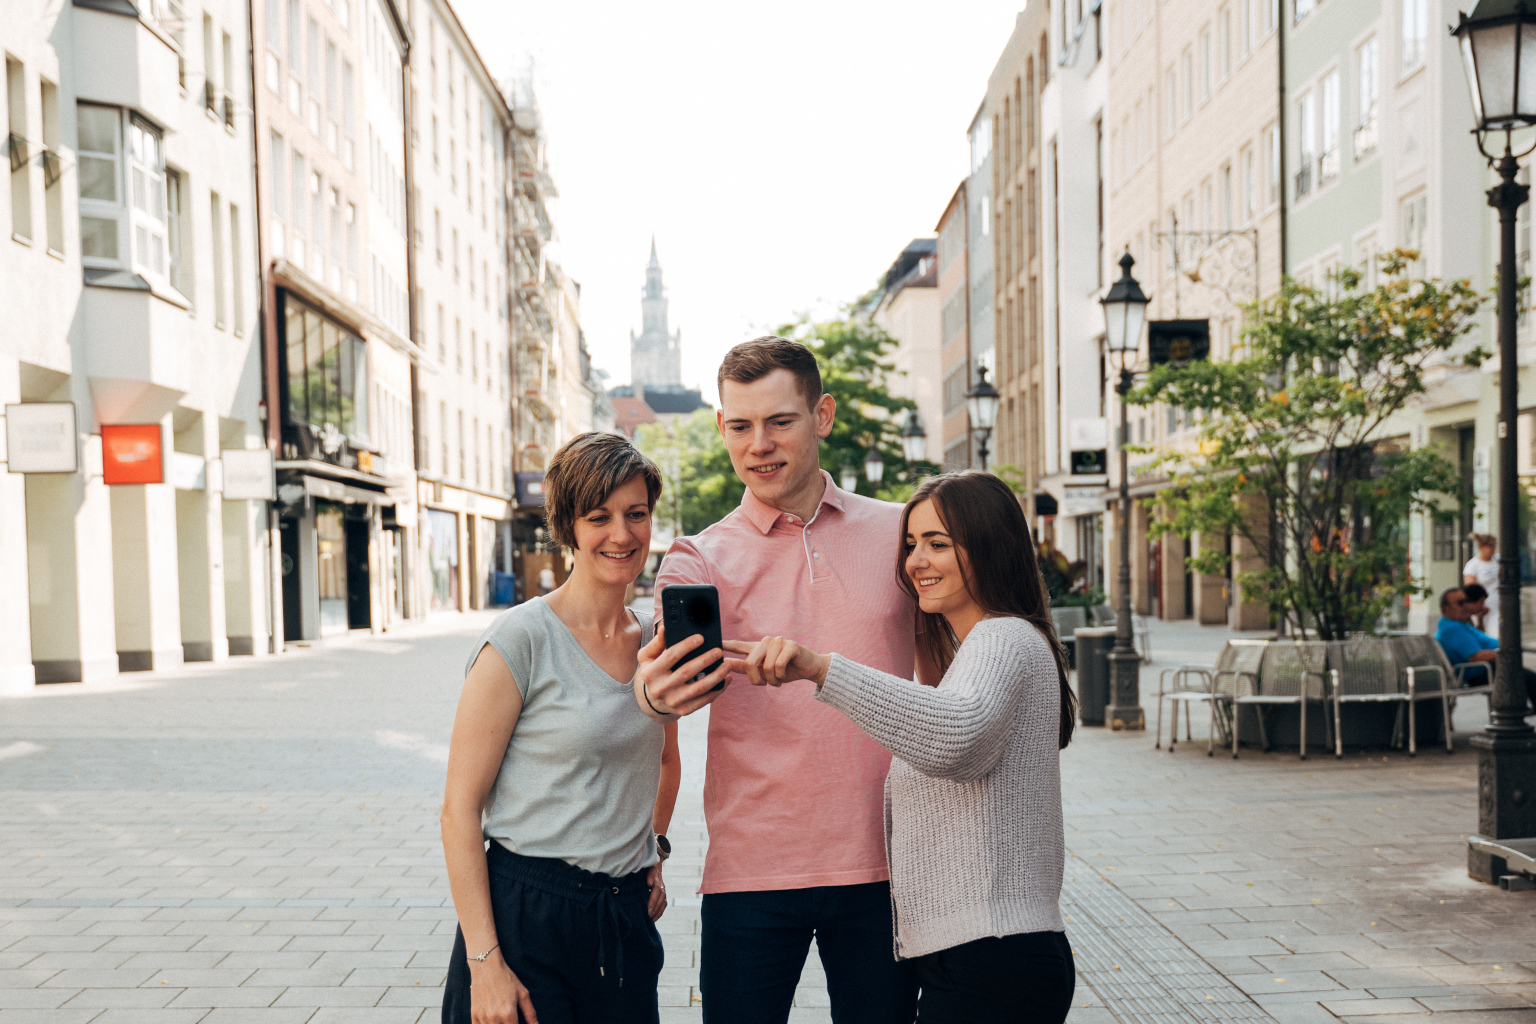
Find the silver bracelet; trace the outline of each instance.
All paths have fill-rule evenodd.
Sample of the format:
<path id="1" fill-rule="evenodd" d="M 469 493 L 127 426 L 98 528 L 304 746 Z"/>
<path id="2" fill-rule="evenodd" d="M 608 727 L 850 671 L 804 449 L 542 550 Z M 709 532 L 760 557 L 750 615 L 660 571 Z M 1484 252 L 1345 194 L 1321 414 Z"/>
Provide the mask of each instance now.
<path id="1" fill-rule="evenodd" d="M 484 962 L 492 952 L 499 948 L 499 943 L 478 956 L 470 957 L 466 959 L 476 962 Z"/>

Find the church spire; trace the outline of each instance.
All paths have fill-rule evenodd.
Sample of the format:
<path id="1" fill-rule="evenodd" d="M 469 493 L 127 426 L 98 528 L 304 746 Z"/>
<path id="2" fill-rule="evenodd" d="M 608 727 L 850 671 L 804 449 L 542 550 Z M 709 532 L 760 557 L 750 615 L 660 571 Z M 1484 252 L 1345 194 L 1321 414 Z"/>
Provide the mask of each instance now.
<path id="1" fill-rule="evenodd" d="M 657 255 L 655 238 L 653 234 L 651 241 L 651 247 L 648 268 L 655 268 L 660 269 L 659 261 Z"/>

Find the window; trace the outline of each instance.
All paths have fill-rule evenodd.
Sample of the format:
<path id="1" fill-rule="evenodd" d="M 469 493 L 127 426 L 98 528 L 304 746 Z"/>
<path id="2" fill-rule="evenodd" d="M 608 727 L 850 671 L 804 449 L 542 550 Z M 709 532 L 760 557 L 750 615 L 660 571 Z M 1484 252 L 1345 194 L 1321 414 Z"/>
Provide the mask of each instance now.
<path id="1" fill-rule="evenodd" d="M 439 266 L 443 265 L 442 217 L 440 209 L 434 209 L 434 234 L 436 258 Z"/>
<path id="2" fill-rule="evenodd" d="M 465 424 L 463 411 L 458 409 L 457 417 L 458 463 L 458 479 L 467 481 L 466 464 Z"/>
<path id="3" fill-rule="evenodd" d="M 307 194 L 307 178 L 305 158 L 295 150 L 291 157 L 292 207 L 292 243 L 290 248 L 291 258 L 299 265 L 305 265 L 305 251 L 303 238 L 309 233 L 306 223 L 308 209 Z"/>
<path id="4" fill-rule="evenodd" d="M 285 187 L 287 168 L 284 140 L 280 133 L 272 131 L 270 137 L 269 180 L 273 239 L 272 244 L 273 254 L 280 257 L 284 255 L 284 229 L 282 221 L 286 220 L 286 192 Z"/>
<path id="5" fill-rule="evenodd" d="M 344 163 L 347 169 L 353 170 L 355 155 L 354 74 L 351 62 L 342 62 L 342 115 L 345 138 Z"/>
<path id="6" fill-rule="evenodd" d="M 1323 79 L 1321 87 L 1322 116 L 1321 133 L 1321 150 L 1319 158 L 1319 187 L 1325 186 L 1338 177 L 1340 166 L 1339 144 L 1340 140 L 1340 72 L 1334 69 Z"/>
<path id="7" fill-rule="evenodd" d="M 32 237 L 32 218 L 30 180 L 30 134 L 27 121 L 25 69 L 22 62 L 6 57 L 8 115 L 8 129 L 7 150 L 10 166 L 12 233 L 14 238 L 30 241 Z"/>
<path id="8" fill-rule="evenodd" d="M 323 209 L 323 191 L 321 175 L 317 172 L 312 172 L 309 177 L 310 223 L 312 231 L 312 258 L 310 264 L 311 269 L 315 274 L 323 279 L 322 267 L 325 250 L 325 223 Z"/>
<path id="9" fill-rule="evenodd" d="M 1242 207 L 1244 223 L 1250 222 L 1257 213 L 1257 186 L 1254 153 L 1251 148 L 1246 148 L 1241 154 L 1243 201 Z"/>
<path id="10" fill-rule="evenodd" d="M 290 112 L 297 116 L 302 114 L 302 79 L 303 53 L 302 32 L 303 22 L 301 0 L 288 0 L 288 40 L 287 51 L 289 75 L 288 86 L 288 105 Z"/>
<path id="11" fill-rule="evenodd" d="M 231 278 L 230 283 L 231 307 L 234 331 L 237 336 L 244 334 L 244 305 L 242 273 L 240 211 L 236 204 L 229 204 L 229 245 Z"/>
<path id="12" fill-rule="evenodd" d="M 1214 230 L 1216 226 L 1215 217 L 1215 194 L 1212 181 L 1207 179 L 1201 183 L 1201 221 L 1197 229 L 1208 232 Z"/>
<path id="13" fill-rule="evenodd" d="M 1273 206 L 1279 203 L 1281 186 L 1279 128 L 1272 124 L 1265 131 L 1265 154 L 1267 206 Z"/>
<path id="14" fill-rule="evenodd" d="M 308 74 L 307 81 L 309 93 L 308 122 L 310 132 L 318 138 L 322 137 L 320 92 L 324 86 L 322 77 L 320 40 L 321 34 L 317 22 L 311 18 L 308 23 Z"/>
<path id="15" fill-rule="evenodd" d="M 456 318 L 454 322 L 455 360 L 455 365 L 456 371 L 462 375 L 464 368 L 462 337 L 462 324 L 460 319 Z"/>
<path id="16" fill-rule="evenodd" d="M 1298 158 L 1294 194 L 1298 200 L 1312 191 L 1313 173 L 1312 165 L 1315 155 L 1316 107 L 1315 96 L 1311 91 L 1302 95 L 1297 102 L 1297 134 Z"/>
<path id="17" fill-rule="evenodd" d="M 82 103 L 77 106 L 82 256 L 87 266 L 136 270 L 154 285 L 174 285 L 190 295 L 189 227 L 183 216 L 187 189 L 181 175 L 165 168 L 160 131 L 142 120 L 117 108 Z"/>
<path id="18" fill-rule="evenodd" d="M 286 361 L 288 423 L 316 428 L 332 427 L 346 437 L 361 440 L 369 438 L 367 351 L 363 340 L 286 292 L 283 296 L 284 353 Z"/>
<path id="19" fill-rule="evenodd" d="M 1227 232 L 1233 228 L 1233 170 L 1231 164 L 1224 164 L 1220 171 L 1220 229 Z"/>
<path id="20" fill-rule="evenodd" d="M 266 22 L 265 29 L 267 49 L 266 60 L 266 84 L 270 91 L 282 95 L 280 46 L 284 30 L 283 23 L 283 7 L 282 0 L 266 0 Z"/>
<path id="21" fill-rule="evenodd" d="M 130 116 L 129 121 L 130 192 L 134 263 L 143 266 L 153 276 L 163 278 L 168 268 L 166 209 L 166 184 L 162 136 L 145 122 Z"/>
<path id="22" fill-rule="evenodd" d="M 1219 80 L 1225 82 L 1230 75 L 1231 67 L 1231 13 L 1229 9 L 1223 7 L 1218 14 L 1218 27 L 1217 50 Z"/>
<path id="23" fill-rule="evenodd" d="M 449 418 L 445 402 L 439 402 L 439 409 L 440 415 L 441 457 L 439 471 L 441 475 L 447 476 L 450 467 L 449 452 Z"/>
<path id="24" fill-rule="evenodd" d="M 1171 65 L 1166 71 L 1165 80 L 1165 90 L 1167 97 L 1167 118 L 1164 136 L 1171 139 L 1178 123 L 1178 111 L 1176 81 L 1176 72 Z"/>
<path id="25" fill-rule="evenodd" d="M 1299 23 L 1310 13 L 1314 6 L 1314 0 L 1294 0 L 1294 22 Z"/>
<path id="26" fill-rule="evenodd" d="M 344 260 L 345 235 L 341 224 L 343 207 L 339 190 L 333 188 L 328 190 L 326 201 L 330 235 L 331 281 L 332 287 L 339 291 L 341 287 L 341 276 Z"/>
<path id="27" fill-rule="evenodd" d="M 457 180 L 456 167 L 457 163 L 456 150 L 456 141 L 450 138 L 448 146 L 449 146 L 449 151 L 450 192 L 457 194 Z"/>
<path id="28" fill-rule="evenodd" d="M 325 140 L 328 150 L 334 154 L 339 155 L 340 145 L 341 97 L 340 92 L 340 70 L 336 48 L 333 42 L 326 40 L 325 47 L 326 108 L 327 115 Z"/>
<path id="29" fill-rule="evenodd" d="M 190 192 L 185 174 L 167 168 L 164 173 L 165 186 L 166 232 L 166 278 L 169 284 L 189 298 L 195 293 L 192 286 L 191 239 Z"/>
<path id="30" fill-rule="evenodd" d="M 479 351 L 477 333 L 473 328 L 470 332 L 470 341 L 469 345 L 471 366 L 471 381 L 478 381 L 480 372 Z"/>
<path id="31" fill-rule="evenodd" d="M 202 102 L 206 110 L 210 113 L 216 114 L 218 105 L 216 84 L 218 80 L 215 58 L 215 31 L 212 17 L 205 13 L 202 19 L 202 32 L 204 75 Z"/>
<path id="32" fill-rule="evenodd" d="M 1200 97 L 1202 101 L 1209 99 L 1213 89 L 1215 73 L 1213 43 L 1211 29 L 1207 27 L 1201 30 L 1199 39 L 1201 68 L 1201 88 Z"/>
<path id="33" fill-rule="evenodd" d="M 1421 191 L 1401 201 L 1400 209 L 1401 243 L 1403 248 L 1415 251 L 1420 254 L 1420 258 L 1414 262 L 1412 273 L 1422 275 L 1427 227 L 1427 192 Z"/>
<path id="34" fill-rule="evenodd" d="M 431 145 L 434 167 L 440 167 L 440 137 L 438 117 L 434 114 L 431 118 Z"/>
<path id="35" fill-rule="evenodd" d="M 446 344 L 445 321 L 445 308 L 440 302 L 437 306 L 437 332 L 438 346 L 437 355 L 439 363 L 446 365 Z"/>
<path id="36" fill-rule="evenodd" d="M 451 231 L 452 255 L 454 276 L 457 282 L 460 278 L 459 239 L 457 229 L 453 228 Z"/>
<path id="37" fill-rule="evenodd" d="M 1401 14 L 1402 44 L 1401 51 L 1402 73 L 1406 74 L 1424 64 L 1427 53 L 1428 0 L 1401 0 Z"/>
<path id="38" fill-rule="evenodd" d="M 1241 56 L 1246 57 L 1251 51 L 1254 33 L 1253 4 L 1263 0 L 1238 0 L 1239 6 L 1239 21 L 1238 30 Z"/>
<path id="39" fill-rule="evenodd" d="M 1183 55 L 1182 60 L 1183 88 L 1183 106 L 1182 115 L 1184 120 L 1188 120 L 1192 115 L 1194 107 L 1194 57 L 1192 51 L 1186 50 Z"/>
<path id="40" fill-rule="evenodd" d="M 1356 55 L 1357 79 L 1357 124 L 1353 139 L 1353 157 L 1357 162 L 1375 152 L 1378 137 L 1377 108 L 1379 89 L 1379 49 L 1377 39 L 1373 37 L 1360 46 Z"/>
<path id="41" fill-rule="evenodd" d="M 46 239 L 49 251 L 62 254 L 64 247 L 64 222 L 62 174 L 63 163 L 59 152 L 61 143 L 58 87 L 46 79 L 40 79 L 43 148 L 40 154 L 44 184 Z"/>
<path id="42" fill-rule="evenodd" d="M 228 324 L 228 314 L 225 284 L 223 213 L 219 193 L 210 191 L 210 220 L 212 235 L 213 282 L 214 294 L 214 313 L 215 327 L 226 328 Z"/>

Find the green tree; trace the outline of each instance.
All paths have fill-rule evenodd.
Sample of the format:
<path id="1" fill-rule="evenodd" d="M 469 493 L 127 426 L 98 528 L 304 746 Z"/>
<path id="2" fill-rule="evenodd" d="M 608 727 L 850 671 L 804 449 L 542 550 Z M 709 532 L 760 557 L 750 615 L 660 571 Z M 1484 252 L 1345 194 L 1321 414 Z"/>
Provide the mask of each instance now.
<path id="1" fill-rule="evenodd" d="M 1423 590 L 1409 574 L 1406 521 L 1414 513 L 1443 518 L 1436 496 L 1460 494 L 1457 470 L 1433 447 L 1410 449 L 1387 438 L 1390 421 L 1425 390 L 1435 366 L 1478 366 L 1489 353 L 1468 341 L 1484 298 L 1466 282 L 1409 280 L 1405 272 L 1417 254 L 1400 250 L 1381 256 L 1382 284 L 1367 289 L 1358 270 L 1338 270 L 1321 289 L 1287 279 L 1278 295 L 1249 309 L 1242 345 L 1227 361 L 1158 366 L 1130 397 L 1132 404 L 1165 403 L 1199 413 L 1198 446 L 1162 452 L 1155 461 L 1172 479 L 1153 507 L 1153 534 L 1241 535 L 1259 552 L 1275 552 L 1261 569 L 1238 573 L 1242 586 L 1300 633 L 1330 640 L 1374 629 L 1393 602 Z M 1222 574 L 1232 556 L 1205 548 L 1193 558 L 1193 569 L 1203 573 Z"/>
<path id="2" fill-rule="evenodd" d="M 735 475 L 717 428 L 715 410 L 703 408 L 673 422 L 642 425 L 637 432 L 637 444 L 662 470 L 664 489 L 656 513 L 657 518 L 671 527 L 676 535 L 694 535 L 721 519 L 739 504 L 745 487 Z"/>
<path id="3" fill-rule="evenodd" d="M 816 322 L 806 313 L 776 328 L 780 336 L 803 340 L 816 354 L 824 391 L 835 399 L 837 411 L 832 433 L 820 445 L 820 464 L 837 480 L 845 466 L 853 465 L 857 476 L 856 492 L 894 501 L 905 501 L 921 478 L 941 471 L 931 460 L 907 464 L 899 437 L 905 411 L 916 407 L 911 400 L 893 396 L 889 391 L 896 371 L 889 357 L 898 342 L 863 314 L 871 295 L 843 307 L 836 318 Z M 864 462 L 871 445 L 877 449 L 885 466 L 880 485 L 871 485 L 864 476 Z M 938 430 L 938 424 L 926 424 L 927 429 Z"/>

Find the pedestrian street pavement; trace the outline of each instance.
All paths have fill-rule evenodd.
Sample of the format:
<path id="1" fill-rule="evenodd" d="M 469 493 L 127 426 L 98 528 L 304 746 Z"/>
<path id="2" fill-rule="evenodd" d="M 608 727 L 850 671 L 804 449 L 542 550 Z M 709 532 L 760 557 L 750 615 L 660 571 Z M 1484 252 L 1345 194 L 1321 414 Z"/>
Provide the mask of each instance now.
<path id="1" fill-rule="evenodd" d="M 384 638 L 342 637 L 269 658 L 244 658 L 91 685 L 57 684 L 0 703 L 0 1023 L 408 1022 L 436 1020 L 454 920 L 439 848 L 437 818 L 454 703 L 472 639 L 492 617 L 489 612 L 414 623 Z M 1081 976 L 1071 1024 L 1222 1020 L 1313 1022 L 1536 1022 L 1536 893 L 1503 893 L 1465 878 L 1465 835 L 1475 827 L 1475 763 L 1462 735 L 1455 755 L 1351 754 L 1342 760 L 1246 750 L 1237 762 L 1182 742 L 1175 754 L 1153 749 L 1151 736 L 1084 729 L 1062 757 L 1069 857 L 1062 901 Z M 661 988 L 664 1021 L 697 1021 L 698 879 L 706 843 L 701 800 L 706 718 L 700 714 L 682 724 L 684 775 L 667 874 L 674 901 L 661 923 L 668 957 Z M 1159 623 L 1153 635 L 1159 661 L 1142 672 L 1148 717 L 1161 664 L 1212 658 L 1225 630 Z M 791 1019 L 830 1021 L 823 976 L 812 950 Z M 1461 730 L 1481 725 L 1481 700 L 1457 710 Z"/>

